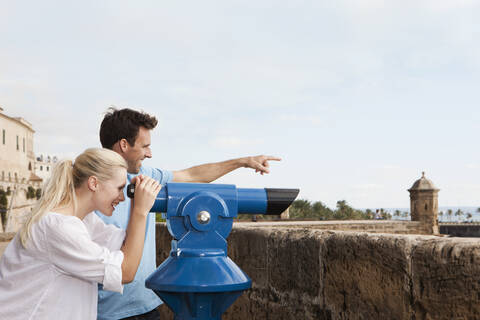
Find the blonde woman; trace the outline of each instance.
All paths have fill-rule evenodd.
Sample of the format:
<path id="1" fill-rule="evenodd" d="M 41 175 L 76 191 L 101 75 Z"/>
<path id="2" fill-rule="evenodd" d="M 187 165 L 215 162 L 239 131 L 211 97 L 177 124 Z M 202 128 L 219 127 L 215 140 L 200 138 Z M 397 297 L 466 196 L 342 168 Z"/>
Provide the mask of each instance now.
<path id="1" fill-rule="evenodd" d="M 123 189 L 127 180 L 127 166 L 124 159 L 115 152 L 105 149 L 88 149 L 76 158 L 74 163 L 69 160 L 60 161 L 54 169 L 51 177 L 45 186 L 43 194 L 37 205 L 28 217 L 25 224 L 6 249 L 0 261 L 0 319 L 76 319 L 81 320 L 96 319 L 98 283 L 103 284 L 103 289 L 122 293 L 123 284 L 133 281 L 141 258 L 144 244 L 146 219 L 153 202 L 161 187 L 156 181 L 148 177 L 138 176 L 132 181 L 136 184 L 135 197 L 132 207 L 130 220 L 126 231 L 111 225 L 106 225 L 92 211 L 97 210 L 107 216 L 111 216 L 116 205 L 124 199 Z"/>

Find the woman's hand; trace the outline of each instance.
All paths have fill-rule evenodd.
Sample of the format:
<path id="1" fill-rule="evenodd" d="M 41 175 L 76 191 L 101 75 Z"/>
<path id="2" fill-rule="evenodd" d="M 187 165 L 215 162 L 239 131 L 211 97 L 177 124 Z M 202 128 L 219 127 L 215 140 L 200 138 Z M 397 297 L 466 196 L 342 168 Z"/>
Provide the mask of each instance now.
<path id="1" fill-rule="evenodd" d="M 145 216 L 148 214 L 153 205 L 157 195 L 161 189 L 162 186 L 155 180 L 147 176 L 139 175 L 134 177 L 131 182 L 135 184 L 135 193 L 133 201 L 133 208 L 132 213 L 141 214 Z"/>

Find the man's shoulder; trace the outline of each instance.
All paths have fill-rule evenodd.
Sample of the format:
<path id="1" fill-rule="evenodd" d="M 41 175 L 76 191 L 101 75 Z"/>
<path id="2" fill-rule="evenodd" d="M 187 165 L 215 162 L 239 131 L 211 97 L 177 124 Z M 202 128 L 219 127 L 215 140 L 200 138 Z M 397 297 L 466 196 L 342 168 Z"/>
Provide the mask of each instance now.
<path id="1" fill-rule="evenodd" d="M 155 168 L 147 166 L 142 165 L 140 168 L 139 173 L 140 174 L 146 175 L 152 177 L 152 174 L 153 176 L 155 172 L 153 171 L 158 171 L 163 172 L 163 170 L 158 168 Z"/>
<path id="2" fill-rule="evenodd" d="M 150 166 L 143 166 L 143 164 L 140 168 L 139 173 L 152 178 L 158 181 L 162 184 L 164 184 L 168 182 L 171 182 L 173 178 L 173 173 L 170 171 L 158 168 L 148 167 Z"/>

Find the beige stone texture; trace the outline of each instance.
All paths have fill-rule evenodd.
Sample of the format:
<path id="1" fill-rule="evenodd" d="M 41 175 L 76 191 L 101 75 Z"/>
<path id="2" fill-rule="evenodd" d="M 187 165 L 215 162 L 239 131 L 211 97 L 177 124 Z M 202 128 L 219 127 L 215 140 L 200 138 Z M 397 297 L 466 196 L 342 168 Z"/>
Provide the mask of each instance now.
<path id="1" fill-rule="evenodd" d="M 412 307 L 417 319 L 480 319 L 480 301 L 479 297 L 480 287 L 480 240 L 476 238 L 444 238 L 442 239 L 433 239 L 421 242 L 421 245 L 417 245 L 412 253 Z"/>
<path id="2" fill-rule="evenodd" d="M 35 161 L 33 147 L 33 138 L 34 132 L 30 123 L 23 119 L 10 117 L 5 114 L 0 109 L 0 182 L 6 185 L 10 183 L 26 183 L 30 179 L 30 175 L 34 170 L 34 163 Z M 5 133 L 5 140 L 3 137 Z"/>
<path id="3" fill-rule="evenodd" d="M 416 181 L 408 191 L 410 194 L 411 220 L 421 222 L 424 226 L 428 234 L 439 234 L 438 215 L 438 195 L 439 189 L 436 188 L 432 181 L 431 181 L 425 177 L 424 171 L 421 178 Z"/>
<path id="4" fill-rule="evenodd" d="M 286 221 L 254 222 L 239 222 L 235 223 L 235 226 L 240 226 L 256 228 L 269 228 L 273 227 L 294 228 L 302 228 L 322 230 L 360 231 L 374 233 L 410 234 L 430 234 L 423 223 L 416 221 L 380 220 L 344 220 L 340 221 Z"/>

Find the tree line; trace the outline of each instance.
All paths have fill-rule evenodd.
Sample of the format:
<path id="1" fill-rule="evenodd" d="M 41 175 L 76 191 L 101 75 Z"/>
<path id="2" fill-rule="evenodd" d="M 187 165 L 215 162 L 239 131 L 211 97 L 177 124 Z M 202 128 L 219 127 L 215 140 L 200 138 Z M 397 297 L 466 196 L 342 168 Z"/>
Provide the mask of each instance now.
<path id="1" fill-rule="evenodd" d="M 332 210 L 320 201 L 312 202 L 305 199 L 300 199 L 293 202 L 289 209 L 289 215 L 291 220 L 358 220 L 381 219 L 391 219 L 392 215 L 383 209 L 377 209 L 374 211 L 370 209 L 366 209 L 365 211 L 353 208 L 348 204 L 346 200 L 341 200 L 337 201 L 335 209 Z M 243 220 L 252 219 L 251 215 L 240 214 L 238 218 Z M 257 215 L 258 219 L 275 219 L 277 217 Z"/>
<path id="2" fill-rule="evenodd" d="M 455 211 L 451 210 L 453 209 L 449 209 L 444 212 L 445 211 L 440 211 L 439 214 L 440 217 L 447 216 L 450 221 L 452 220 L 452 216 L 458 217 L 458 220 L 462 220 L 460 219 L 465 216 L 466 219 L 472 219 L 473 215 L 471 214 L 473 213 L 467 212 L 462 211 L 464 210 L 458 209 Z M 480 213 L 480 207 L 475 211 L 478 213 Z"/>
<path id="3" fill-rule="evenodd" d="M 326 220 L 358 220 L 381 219 L 391 219 L 392 215 L 383 209 L 379 209 L 374 211 L 370 209 L 366 209 L 365 211 L 353 208 L 348 204 L 346 200 L 341 200 L 337 201 L 335 209 L 331 209 L 320 201 L 313 202 L 313 203 L 308 200 L 302 199 L 293 202 L 289 211 L 290 219 L 303 219 Z"/>

